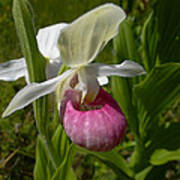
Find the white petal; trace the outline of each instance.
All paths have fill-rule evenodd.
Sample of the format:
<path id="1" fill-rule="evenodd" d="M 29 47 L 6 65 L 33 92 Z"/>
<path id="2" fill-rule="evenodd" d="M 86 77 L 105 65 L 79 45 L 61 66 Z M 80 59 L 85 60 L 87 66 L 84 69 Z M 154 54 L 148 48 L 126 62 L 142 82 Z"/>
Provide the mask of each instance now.
<path id="1" fill-rule="evenodd" d="M 112 76 L 112 75 L 124 77 L 130 77 L 142 75 L 146 74 L 146 73 L 143 67 L 140 65 L 132 61 L 128 60 L 127 60 L 120 64 L 111 65 L 107 65 L 99 63 L 97 63 L 91 64 L 86 67 L 89 74 L 90 73 L 94 73 L 98 76 Z"/>
<path id="2" fill-rule="evenodd" d="M 15 81 L 20 78 L 25 76 L 26 72 L 27 72 L 27 68 L 26 65 L 25 60 L 24 58 L 20 58 L 20 59 L 13 60 L 0 64 L 0 80 L 9 81 Z"/>
<path id="3" fill-rule="evenodd" d="M 2 116 L 3 117 L 7 116 L 11 114 L 17 110 L 24 108 L 26 106 L 31 103 L 35 100 L 54 91 L 55 90 L 57 85 L 60 83 L 68 76 L 72 73 L 72 70 L 68 70 L 70 71 L 67 71 L 60 76 L 57 77 L 41 83 L 33 83 L 28 85 L 18 92 L 12 100 L 5 111 Z"/>
<path id="4" fill-rule="evenodd" d="M 51 59 L 55 59 L 59 57 L 60 57 L 60 53 L 58 47 L 57 48 L 58 40 L 58 39 L 60 35 L 62 29 L 68 25 L 64 23 L 59 23 L 61 24 L 57 24 L 46 27 L 39 30 L 37 36 L 38 45 L 39 49 L 43 56 L 48 58 Z"/>
<path id="5" fill-rule="evenodd" d="M 52 77 L 56 77 L 62 65 L 61 59 L 60 61 L 58 57 L 57 59 L 52 60 L 50 59 L 49 61 L 46 65 L 46 75 L 47 79 L 54 78 Z"/>
<path id="6" fill-rule="evenodd" d="M 107 77 L 105 76 L 100 76 L 102 77 L 97 77 L 97 79 L 99 83 L 100 87 L 101 86 L 108 84 L 109 81 Z"/>
<path id="7" fill-rule="evenodd" d="M 95 76 L 92 74 L 88 74 L 85 68 L 81 68 L 78 72 L 78 74 L 79 86 L 75 89 L 82 91 L 82 101 L 88 102 L 92 102 L 96 97 L 98 94 L 100 86 L 99 86 L 96 76 Z"/>
<path id="8" fill-rule="evenodd" d="M 104 47 L 110 39 L 117 35 L 119 28 L 120 23 L 124 20 L 126 16 L 123 10 L 119 6 L 111 4 L 105 4 L 94 9 L 84 15 L 80 17 L 62 30 L 58 43 L 61 52 L 62 62 L 71 67 L 75 67 L 86 64 L 94 60 L 94 59 L 98 54 Z"/>

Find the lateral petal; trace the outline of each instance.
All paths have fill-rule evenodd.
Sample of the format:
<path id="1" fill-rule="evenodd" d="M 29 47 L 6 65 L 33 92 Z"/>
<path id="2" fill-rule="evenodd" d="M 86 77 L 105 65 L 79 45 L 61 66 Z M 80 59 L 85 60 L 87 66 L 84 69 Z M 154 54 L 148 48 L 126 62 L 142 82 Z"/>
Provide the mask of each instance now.
<path id="1" fill-rule="evenodd" d="M 93 73 L 97 75 L 98 76 L 110 76 L 115 75 L 113 76 L 130 77 L 137 76 L 146 74 L 146 73 L 143 67 L 139 64 L 135 62 L 128 60 L 126 60 L 120 64 L 109 65 L 98 63 L 90 64 L 86 67 L 88 72 L 89 73 Z"/>
<path id="2" fill-rule="evenodd" d="M 57 77 L 46 81 L 41 83 L 33 83 L 28 85 L 18 92 L 12 100 L 6 109 L 2 116 L 3 118 L 11 114 L 17 110 L 21 109 L 28 105 L 37 99 L 52 92 L 56 89 L 56 86 L 60 83 L 68 76 L 72 73 L 72 70 L 68 70 L 70 71 L 67 71 L 61 75 Z"/>
<path id="3" fill-rule="evenodd" d="M 15 81 L 20 78 L 25 76 L 25 75 L 27 71 L 26 63 L 24 58 L 20 58 L 20 59 L 11 60 L 4 63 L 0 64 L 0 80 L 7 81 Z"/>

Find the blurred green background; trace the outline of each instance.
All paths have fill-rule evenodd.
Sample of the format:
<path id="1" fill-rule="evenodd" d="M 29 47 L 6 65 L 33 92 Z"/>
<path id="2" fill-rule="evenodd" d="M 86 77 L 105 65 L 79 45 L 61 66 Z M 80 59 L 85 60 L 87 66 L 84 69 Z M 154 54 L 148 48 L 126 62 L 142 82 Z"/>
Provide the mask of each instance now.
<path id="1" fill-rule="evenodd" d="M 33 179 L 33 169 L 35 161 L 35 147 L 37 134 L 35 122 L 33 117 L 32 106 L 25 107 L 25 109 L 18 111 L 6 119 L 0 119 L 0 179 Z M 112 2 L 122 6 L 129 15 L 129 19 L 131 19 L 133 32 L 136 39 L 136 44 L 140 43 L 140 33 L 141 35 L 143 25 L 152 6 L 153 6 L 154 0 L 149 1 L 143 0 L 68 0 L 30 0 L 31 3 L 34 10 L 34 17 L 36 30 L 49 25 L 61 22 L 70 22 L 87 11 L 97 6 L 107 2 Z M 21 57 L 22 55 L 12 15 L 12 0 L 0 0 L 0 63 Z M 103 179 L 108 180 L 115 179 L 115 176 L 112 171 L 93 157 L 78 155 L 74 161 L 74 168 L 78 178 L 84 180 L 92 179 Z M 12 98 L 25 84 L 24 78 L 14 82 L 0 82 L 0 116 Z M 172 108 L 167 110 L 164 114 L 164 118 L 171 121 L 179 121 L 180 111 L 178 108 L 178 102 Z M 105 61 L 109 64 L 111 62 L 112 54 L 111 44 L 109 44 L 101 54 L 98 59 L 100 61 Z M 172 162 L 170 171 L 171 175 L 169 179 L 173 179 L 173 174 L 179 173 L 179 164 Z M 126 137 L 127 141 L 132 139 L 130 132 Z M 125 157 L 129 152 L 123 152 Z"/>

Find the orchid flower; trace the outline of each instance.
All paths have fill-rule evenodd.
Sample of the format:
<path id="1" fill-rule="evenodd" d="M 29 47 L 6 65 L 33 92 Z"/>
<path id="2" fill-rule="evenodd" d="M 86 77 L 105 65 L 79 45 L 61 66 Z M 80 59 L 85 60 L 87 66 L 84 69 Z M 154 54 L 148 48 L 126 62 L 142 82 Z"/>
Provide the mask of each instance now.
<path id="1" fill-rule="evenodd" d="M 120 108 L 115 101 L 110 95 L 100 88 L 98 80 L 99 77 L 107 77 L 113 75 L 125 77 L 131 77 L 145 74 L 144 68 L 140 65 L 130 60 L 126 60 L 120 64 L 112 65 L 108 65 L 100 63 L 91 63 L 103 49 L 108 42 L 118 34 L 120 23 L 124 20 L 126 16 L 123 10 L 118 6 L 107 3 L 109 4 L 102 5 L 88 12 L 63 28 L 58 38 L 58 47 L 61 55 L 62 61 L 70 69 L 61 74 L 56 77 L 41 83 L 33 83 L 26 86 L 16 94 L 3 114 L 3 117 L 7 116 L 19 109 L 23 108 L 37 99 L 52 92 L 56 91 L 58 107 L 60 114 L 63 118 L 64 129 L 73 142 L 94 151 L 109 151 L 118 144 L 119 144 L 125 132 L 126 123 L 125 118 Z"/>

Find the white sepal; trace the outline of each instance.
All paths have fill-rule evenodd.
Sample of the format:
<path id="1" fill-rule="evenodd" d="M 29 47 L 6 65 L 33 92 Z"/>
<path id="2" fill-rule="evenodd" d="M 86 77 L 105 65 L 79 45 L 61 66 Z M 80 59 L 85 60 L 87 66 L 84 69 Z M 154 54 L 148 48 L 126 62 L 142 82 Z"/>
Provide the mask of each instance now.
<path id="1" fill-rule="evenodd" d="M 25 60 L 24 58 L 19 58 L 21 59 L 11 60 L 4 63 L 0 64 L 0 80 L 9 81 L 15 81 L 20 78 L 26 76 L 24 75 L 28 72 L 27 71 Z"/>
<path id="2" fill-rule="evenodd" d="M 97 76 L 110 76 L 115 75 L 113 76 L 130 77 L 137 76 L 146 74 L 146 73 L 143 67 L 139 64 L 135 62 L 128 60 L 126 60 L 120 64 L 108 65 L 100 63 L 89 64 L 86 68 L 87 68 L 88 73 L 96 73 Z"/>
<path id="3" fill-rule="evenodd" d="M 39 49 L 43 56 L 47 58 L 52 60 L 58 58 L 61 60 L 60 57 L 60 53 L 57 45 L 58 43 L 58 39 L 60 35 L 62 29 L 68 25 L 64 23 L 59 23 L 61 24 L 57 24 L 46 27 L 39 30 L 37 36 L 36 36 L 38 43 L 38 45 Z"/>
<path id="4" fill-rule="evenodd" d="M 58 43 L 60 50 L 63 63 L 71 67 L 75 67 L 89 63 L 94 60 L 98 53 L 102 50 L 109 40 L 116 36 L 119 31 L 119 27 L 120 23 L 124 20 L 126 16 L 124 11 L 118 6 L 109 3 L 109 4 L 102 5 L 94 9 L 83 15 L 62 30 L 59 39 Z"/>
<path id="5" fill-rule="evenodd" d="M 60 83 L 68 76 L 72 73 L 72 70 L 69 70 L 57 77 L 41 83 L 33 83 L 28 85 L 18 92 L 12 100 L 6 109 L 2 116 L 3 117 L 5 117 L 11 114 L 17 110 L 21 109 L 28 105 L 37 99 L 54 91 L 59 83 Z"/>

